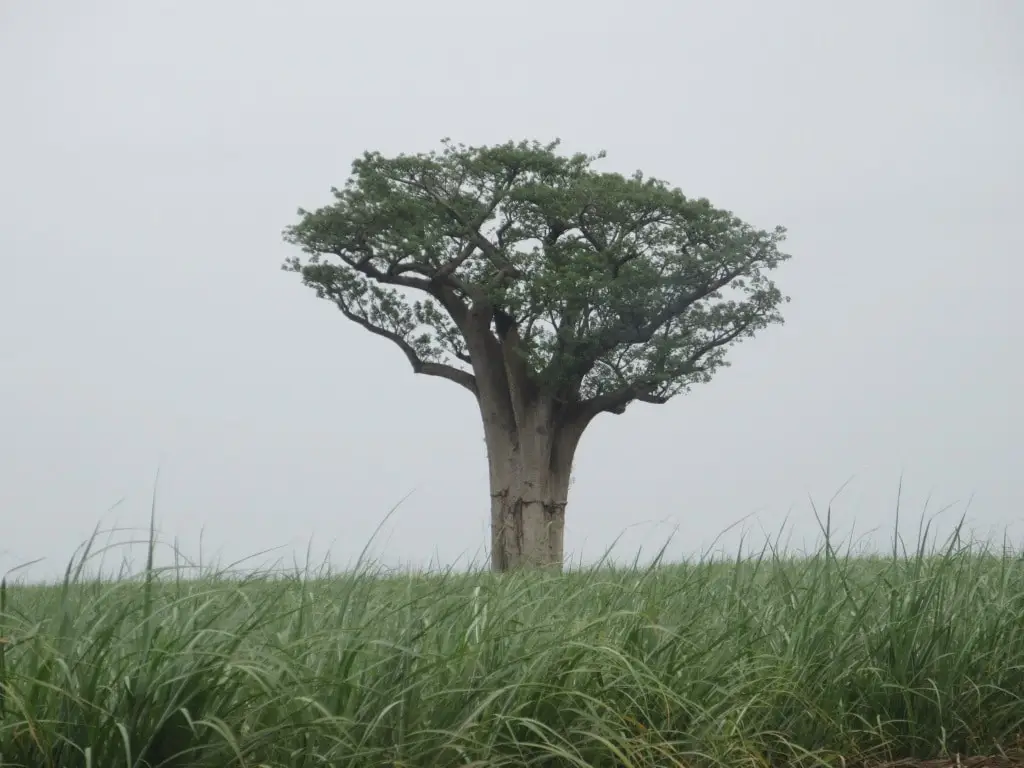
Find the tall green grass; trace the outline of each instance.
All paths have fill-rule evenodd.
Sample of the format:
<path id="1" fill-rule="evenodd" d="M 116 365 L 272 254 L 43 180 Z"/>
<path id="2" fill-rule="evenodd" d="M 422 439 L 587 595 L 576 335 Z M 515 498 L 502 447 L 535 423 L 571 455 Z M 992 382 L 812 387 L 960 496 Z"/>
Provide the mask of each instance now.
<path id="1" fill-rule="evenodd" d="M 139 578 L 86 579 L 78 562 L 57 586 L 3 585 L 0 609 L 0 766 L 63 768 L 282 766 L 288 768 L 394 766 L 537 766 L 852 765 L 865 760 L 996 752 L 1013 747 L 1024 730 L 1024 559 L 953 540 L 941 547 L 866 559 L 838 553 L 827 543 L 817 555 L 795 559 L 768 548 L 756 557 L 644 568 L 599 567 L 568 573 L 386 575 L 365 566 L 348 573 L 231 575 L 152 567 Z"/>

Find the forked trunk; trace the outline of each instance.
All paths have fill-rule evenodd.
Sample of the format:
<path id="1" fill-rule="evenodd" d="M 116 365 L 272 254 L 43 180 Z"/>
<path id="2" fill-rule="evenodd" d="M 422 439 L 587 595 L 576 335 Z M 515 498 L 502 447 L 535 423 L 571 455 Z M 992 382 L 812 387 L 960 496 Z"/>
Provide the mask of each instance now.
<path id="1" fill-rule="evenodd" d="M 491 537 L 492 569 L 500 572 L 526 567 L 561 568 L 564 556 L 565 513 L 573 459 L 581 430 L 574 425 L 559 424 L 547 409 L 537 408 L 516 430 L 485 429 L 490 469 L 491 501 Z"/>

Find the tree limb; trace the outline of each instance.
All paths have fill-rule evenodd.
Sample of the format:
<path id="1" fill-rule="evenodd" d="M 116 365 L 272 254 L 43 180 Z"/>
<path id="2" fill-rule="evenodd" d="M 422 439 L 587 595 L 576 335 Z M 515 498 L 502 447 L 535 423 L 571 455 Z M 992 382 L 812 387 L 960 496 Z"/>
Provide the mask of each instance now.
<path id="1" fill-rule="evenodd" d="M 523 355 L 521 339 L 515 318 L 500 309 L 495 309 L 494 314 L 495 328 L 500 345 L 502 358 L 509 384 L 514 394 L 513 403 L 526 404 L 533 400 L 536 393 L 536 386 L 530 377 L 529 365 Z"/>
<path id="2" fill-rule="evenodd" d="M 629 404 L 635 401 L 656 404 L 663 404 L 669 400 L 671 396 L 655 394 L 660 383 L 642 382 L 634 381 L 623 385 L 619 390 L 601 394 L 580 403 L 581 412 L 590 419 L 602 412 L 621 415 Z M 750 328 L 753 320 L 743 323 L 738 323 L 727 332 L 714 337 L 698 347 L 675 371 L 676 377 L 700 371 L 699 360 L 710 352 L 735 340 Z"/>
<path id="3" fill-rule="evenodd" d="M 618 390 L 602 394 L 589 399 L 580 404 L 580 412 L 588 421 L 600 413 L 605 412 L 620 415 L 625 412 L 626 408 L 631 402 L 638 401 L 657 404 L 667 402 L 668 398 L 652 394 L 653 386 L 644 387 L 631 383 Z"/>
<path id="4" fill-rule="evenodd" d="M 454 382 L 467 389 L 477 396 L 477 391 L 475 375 L 446 364 L 423 361 L 412 347 L 401 335 L 375 325 L 365 318 L 353 312 L 341 298 L 334 297 L 335 303 L 346 318 L 354 322 L 374 334 L 390 340 L 400 348 L 409 361 L 415 373 L 444 378 Z"/>
<path id="5" fill-rule="evenodd" d="M 510 186 L 518 175 L 518 171 L 510 170 L 488 203 L 483 214 L 475 221 L 469 221 L 458 210 L 447 197 L 439 193 L 430 185 L 421 180 L 405 177 L 384 174 L 385 178 L 397 183 L 413 187 L 424 193 L 447 212 L 463 230 L 469 245 L 479 248 L 501 274 L 514 278 L 521 278 L 522 274 L 511 262 L 507 260 L 498 248 L 479 232 L 480 228 L 494 212 L 504 199 Z M 472 253 L 471 249 L 462 257 L 455 259 L 460 263 Z M 442 269 L 448 268 L 452 262 L 448 263 Z M 455 271 L 456 265 L 449 271 Z"/>
<path id="6" fill-rule="evenodd" d="M 411 288 L 430 293 L 431 289 L 430 280 L 422 277 L 411 277 L 401 273 L 414 271 L 406 270 L 382 271 L 371 263 L 371 255 L 357 261 L 348 259 L 337 253 L 347 265 L 379 283 Z"/>
<path id="7" fill-rule="evenodd" d="M 581 381 L 593 368 L 601 358 L 617 346 L 625 344 L 643 344 L 649 342 L 657 331 L 668 322 L 684 313 L 692 305 L 724 287 L 747 270 L 751 265 L 745 264 L 732 270 L 728 270 L 721 277 L 706 282 L 698 288 L 682 295 L 667 304 L 665 308 L 646 323 L 638 324 L 623 322 L 615 329 L 594 340 L 588 340 L 589 349 L 585 351 L 579 343 L 570 340 L 560 349 L 564 353 L 571 354 L 578 361 L 568 374 L 573 381 Z"/>
<path id="8" fill-rule="evenodd" d="M 640 326 L 622 326 L 604 340 L 600 346 L 599 356 L 619 344 L 635 344 L 649 342 L 654 335 L 666 322 L 680 315 L 694 304 L 726 286 L 749 269 L 751 265 L 745 263 L 734 269 L 726 271 L 721 277 L 709 281 L 692 291 L 687 292 L 669 303 L 648 322 Z"/>
<path id="9" fill-rule="evenodd" d="M 484 417 L 485 429 L 489 423 L 498 424 L 500 429 L 509 434 L 514 434 L 517 425 L 515 408 L 509 383 L 509 374 L 503 362 L 503 352 L 500 342 L 490 330 L 493 312 L 490 306 L 474 306 L 467 310 L 460 326 L 464 336 L 475 374 L 479 402 L 486 413 Z"/>

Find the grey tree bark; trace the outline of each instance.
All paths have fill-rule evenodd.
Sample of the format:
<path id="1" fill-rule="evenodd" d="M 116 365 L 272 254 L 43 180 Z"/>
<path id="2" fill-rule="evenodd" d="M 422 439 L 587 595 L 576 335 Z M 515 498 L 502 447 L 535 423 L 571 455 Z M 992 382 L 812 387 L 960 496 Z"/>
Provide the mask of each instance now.
<path id="1" fill-rule="evenodd" d="M 573 460 L 582 431 L 581 424 L 566 420 L 562 412 L 548 403 L 538 402 L 518 410 L 515 428 L 507 429 L 485 419 L 485 434 L 490 474 L 491 504 L 491 568 L 498 572 L 527 567 L 560 569 L 563 563 L 565 518 Z"/>

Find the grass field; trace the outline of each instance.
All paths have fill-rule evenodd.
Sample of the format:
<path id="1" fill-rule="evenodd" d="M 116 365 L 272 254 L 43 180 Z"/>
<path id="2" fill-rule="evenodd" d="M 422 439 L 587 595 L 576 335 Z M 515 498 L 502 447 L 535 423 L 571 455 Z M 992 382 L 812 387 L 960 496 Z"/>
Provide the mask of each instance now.
<path id="1" fill-rule="evenodd" d="M 288 768 L 394 766 L 699 766 L 854 765 L 898 758 L 997 753 L 1017 747 L 1024 729 L 1024 559 L 954 543 L 869 559 L 835 554 L 830 548 L 802 560 L 767 552 L 741 561 L 625 569 L 603 567 L 561 575 L 434 574 L 385 577 L 369 568 L 347 574 L 234 576 L 150 570 L 138 578 L 90 582 L 71 572 L 63 585 L 6 585 L 0 608 L 0 765 L 56 768 L 144 766 L 279 766 Z"/>

